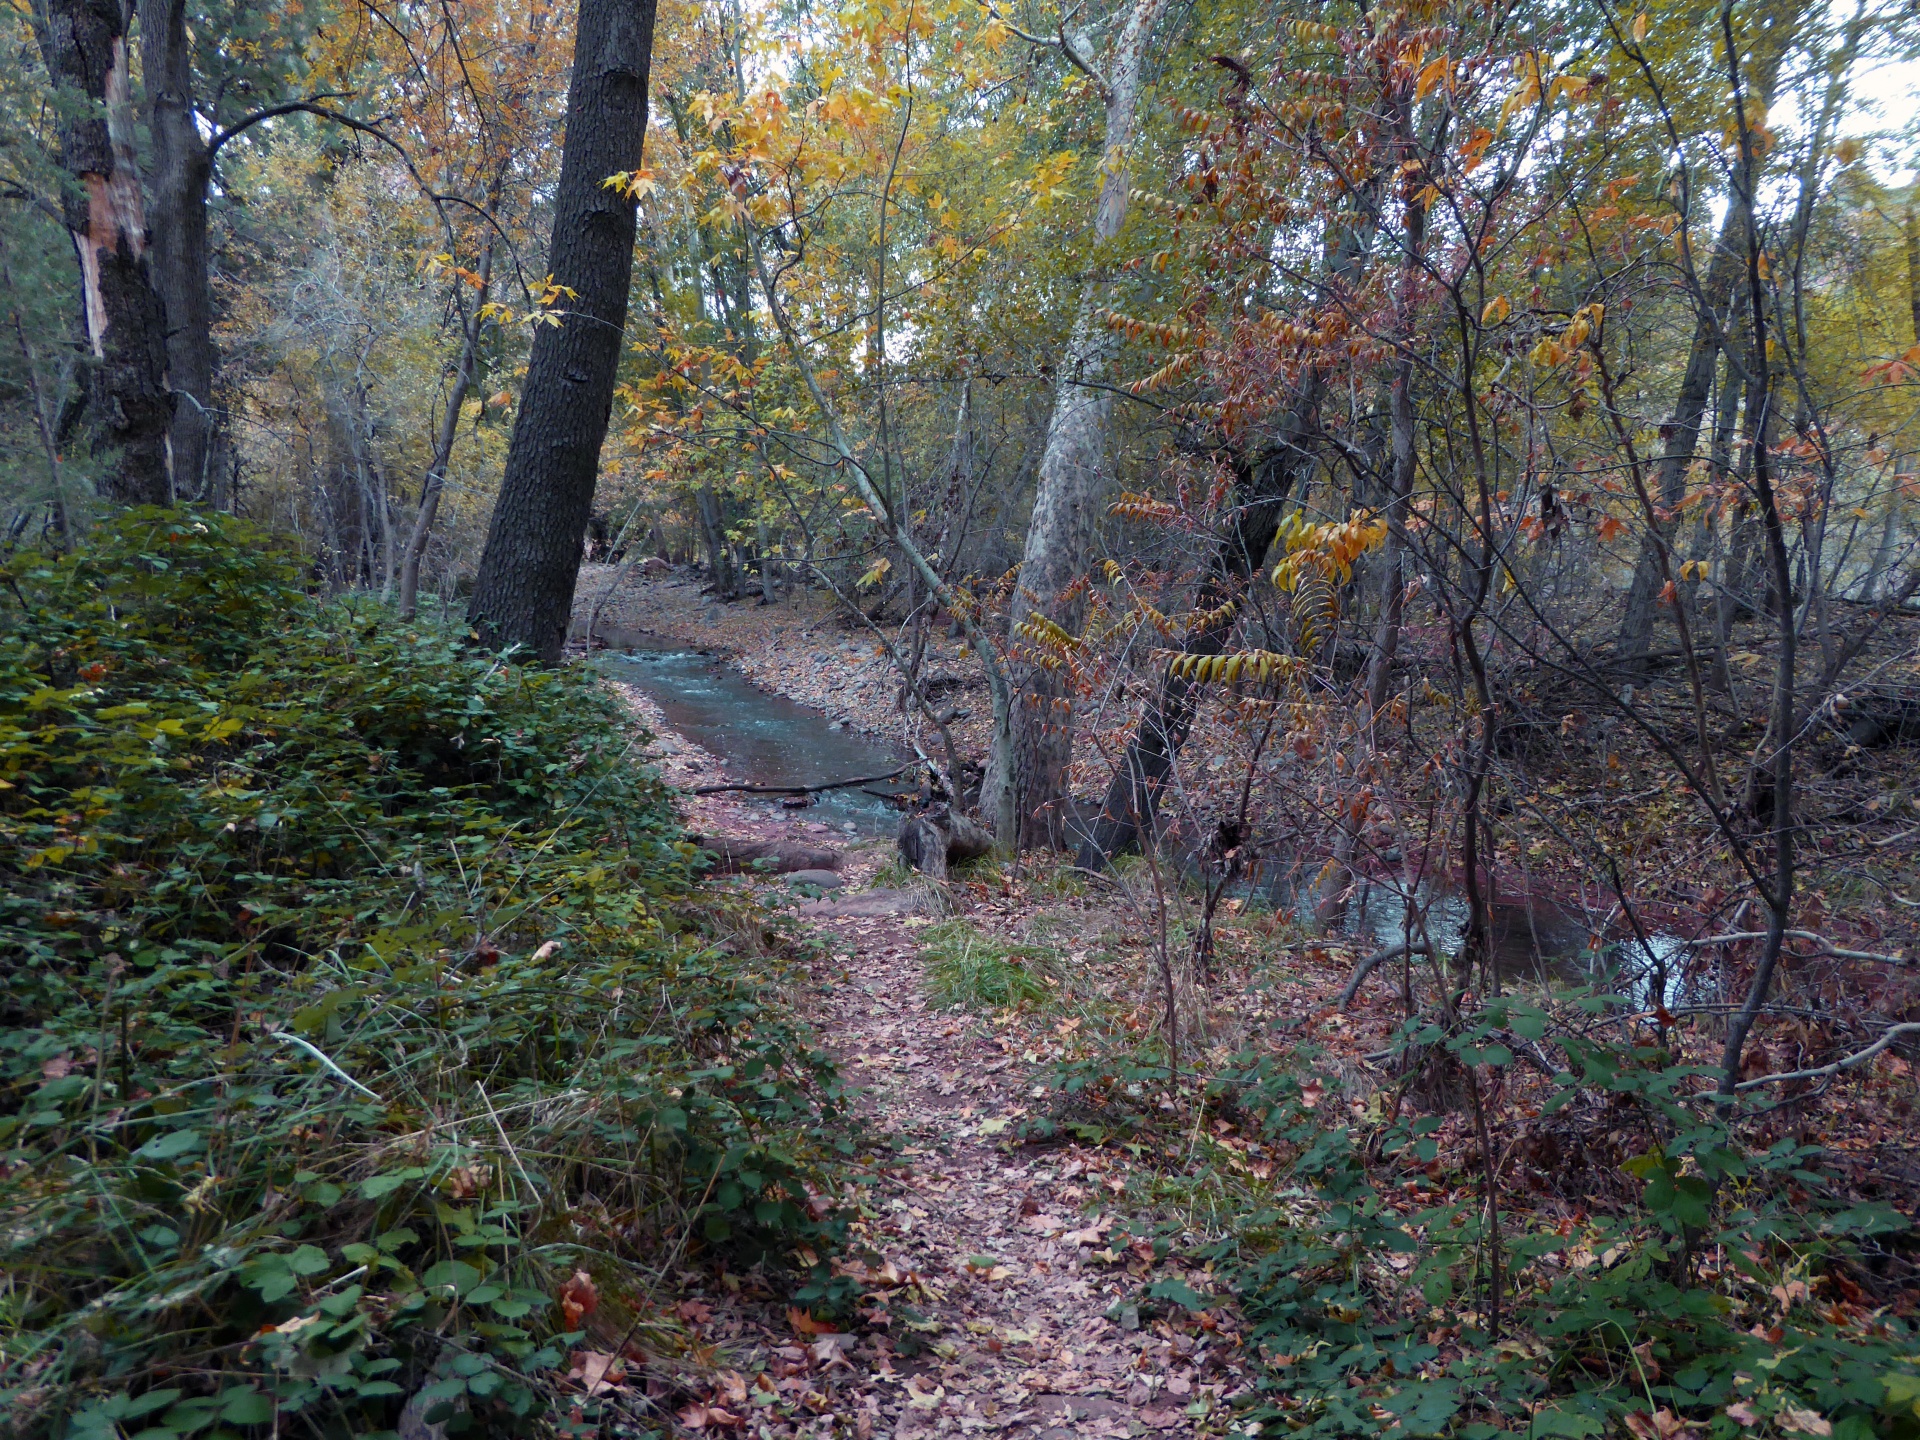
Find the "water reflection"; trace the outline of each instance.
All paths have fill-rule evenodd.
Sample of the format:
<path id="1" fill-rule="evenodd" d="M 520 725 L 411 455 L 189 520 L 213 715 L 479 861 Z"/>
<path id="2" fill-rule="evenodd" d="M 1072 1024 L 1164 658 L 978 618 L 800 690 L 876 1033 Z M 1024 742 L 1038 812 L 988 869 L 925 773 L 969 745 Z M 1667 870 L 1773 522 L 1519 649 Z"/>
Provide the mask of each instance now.
<path id="1" fill-rule="evenodd" d="M 1643 941 L 1612 907 L 1604 911 L 1582 911 L 1544 897 L 1502 898 L 1496 893 L 1492 909 L 1491 950 L 1495 971 L 1504 986 L 1609 987 L 1641 1004 L 1710 1003 L 1719 997 L 1716 976 L 1676 935 L 1650 930 Z M 1411 887 L 1378 879 L 1361 879 L 1332 928 L 1367 951 L 1423 939 L 1442 955 L 1458 956 L 1465 943 L 1470 908 L 1464 894 L 1423 882 Z M 1256 901 L 1310 915 L 1319 896 L 1312 867 L 1258 874 L 1239 892 Z"/>

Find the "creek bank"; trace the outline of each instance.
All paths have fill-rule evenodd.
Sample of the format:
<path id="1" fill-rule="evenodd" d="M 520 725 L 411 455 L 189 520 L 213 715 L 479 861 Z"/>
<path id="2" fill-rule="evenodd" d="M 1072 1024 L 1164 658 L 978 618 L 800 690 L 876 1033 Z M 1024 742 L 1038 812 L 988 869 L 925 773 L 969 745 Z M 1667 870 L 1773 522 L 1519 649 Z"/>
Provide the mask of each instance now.
<path id="1" fill-rule="evenodd" d="M 597 639 L 616 642 L 621 631 L 678 641 L 723 657 L 761 687 L 824 712 L 833 724 L 910 749 L 915 741 L 937 755 L 939 739 L 918 713 L 903 714 L 899 705 L 900 677 L 872 634 L 826 596 L 804 590 L 771 606 L 750 598 L 724 603 L 702 593 L 702 582 L 685 572 L 649 575 L 631 571 L 615 586 L 618 566 L 583 565 L 576 590 L 573 621 L 578 640 L 598 606 Z M 930 691 L 943 706 L 957 706 L 968 713 L 949 726 L 964 756 L 983 760 L 990 741 L 991 710 L 981 665 L 966 645 L 937 631 L 929 638 L 925 670 Z"/>

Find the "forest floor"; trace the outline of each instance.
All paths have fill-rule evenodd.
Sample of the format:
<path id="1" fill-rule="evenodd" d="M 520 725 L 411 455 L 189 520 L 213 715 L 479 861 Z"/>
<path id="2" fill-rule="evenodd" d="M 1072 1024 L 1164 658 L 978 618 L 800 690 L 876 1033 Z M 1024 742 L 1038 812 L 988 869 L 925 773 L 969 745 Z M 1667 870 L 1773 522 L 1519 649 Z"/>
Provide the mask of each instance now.
<path id="1" fill-rule="evenodd" d="M 1230 1303 L 1199 1310 L 1142 1302 L 1151 1282 L 1170 1282 L 1203 1296 L 1223 1288 L 1189 1259 L 1208 1228 L 1191 1178 L 1213 1166 L 1207 1184 L 1263 1183 L 1274 1169 L 1262 1146 L 1224 1121 L 1147 1144 L 1018 1143 L 1028 1120 L 1059 1109 L 1058 1074 L 1096 1026 L 1150 1036 L 1160 1023 L 1146 912 L 1124 883 L 1093 887 L 1026 860 L 1011 873 L 988 863 L 938 896 L 906 884 L 887 840 L 848 843 L 837 890 L 797 891 L 780 876 L 720 880 L 755 891 L 807 948 L 810 993 L 800 996 L 884 1148 L 866 1186 L 840 1197 L 859 1214 L 840 1270 L 865 1290 L 863 1319 L 839 1318 L 844 1334 L 743 1279 L 685 1277 L 712 1296 L 680 1310 L 710 1363 L 657 1381 L 684 1426 L 726 1430 L 752 1412 L 766 1435 L 1216 1435 L 1232 1433 L 1234 1402 L 1258 1377 Z M 1181 1024 L 1195 1069 L 1217 1069 L 1237 1047 L 1311 1047 L 1316 1057 L 1305 1104 L 1360 1116 L 1384 1079 L 1379 1065 L 1400 1014 L 1384 971 L 1345 1009 L 1337 996 L 1357 956 L 1351 943 L 1298 933 L 1278 915 L 1222 914 L 1215 981 L 1204 995 L 1182 980 Z M 629 576 L 602 610 L 598 631 L 634 629 L 723 654 L 755 681 L 873 735 L 903 739 L 894 674 L 873 640 L 820 600 L 718 605 L 690 578 Z M 1911 1068 L 1887 1055 L 1866 1088 L 1768 1127 L 1823 1140 L 1850 1188 L 1879 1194 L 1916 1159 L 1906 1122 Z M 1033 943 L 1063 960 L 1079 997 L 1024 1009 L 938 1008 L 930 997 L 931 938 L 956 928 L 992 943 Z M 1600 1148 L 1572 1170 L 1556 1156 L 1536 1098 L 1521 1107 L 1502 1187 L 1519 1226 L 1584 1223 L 1587 1204 L 1628 1204 L 1637 1188 Z M 686 826 L 702 834 L 818 845 L 847 842 L 839 831 L 740 797 L 683 795 Z M 667 781 L 684 791 L 724 778 L 725 764 L 677 734 L 639 692 L 619 686 L 657 735 L 656 759 Z M 979 683 L 973 659 L 945 641 L 936 668 L 966 691 Z M 1437 1134 L 1443 1156 L 1470 1153 L 1472 1139 L 1456 1112 Z M 577 615 L 583 620 L 614 570 L 591 566 L 582 576 Z M 957 727 L 964 752 L 984 752 L 984 715 Z M 1419 1198 L 1433 1204 L 1469 1194 L 1457 1175 Z"/>
<path id="2" fill-rule="evenodd" d="M 868 841 L 844 852 L 842 889 L 805 901 L 777 877 L 721 880 L 753 890 L 812 934 L 810 1009 L 863 1114 L 892 1151 L 859 1204 L 844 1271 L 859 1280 L 874 1308 L 847 1334 L 756 1297 L 752 1284 L 680 1308 L 681 1317 L 718 1357 L 704 1396 L 678 1411 L 683 1425 L 727 1427 L 751 1405 L 773 1434 L 922 1435 L 977 1432 L 1050 1437 L 1224 1434 L 1232 1400 L 1247 1383 L 1233 1322 L 1223 1314 L 1142 1320 L 1135 1299 L 1154 1258 L 1113 1233 L 1116 1207 L 1130 1186 L 1127 1159 L 1108 1148 L 1018 1146 L 1007 1131 L 1034 1101 L 1047 1038 L 1024 1025 L 931 1005 L 919 942 L 938 914 L 924 892 L 878 885 L 894 865 L 890 842 Z M 1020 933 L 1043 911 L 1073 910 L 1073 928 L 1092 934 L 1114 920 L 1082 899 L 1040 896 L 1028 885 L 959 885 L 969 920 L 989 933 Z M 687 826 L 698 833 L 819 845 L 844 838 L 836 831 L 723 795 L 683 798 Z M 656 733 L 656 762 L 673 785 L 712 784 L 725 767 L 683 737 L 638 692 L 619 687 Z M 1161 1261 L 1151 1278 L 1185 1277 L 1177 1261 Z"/>

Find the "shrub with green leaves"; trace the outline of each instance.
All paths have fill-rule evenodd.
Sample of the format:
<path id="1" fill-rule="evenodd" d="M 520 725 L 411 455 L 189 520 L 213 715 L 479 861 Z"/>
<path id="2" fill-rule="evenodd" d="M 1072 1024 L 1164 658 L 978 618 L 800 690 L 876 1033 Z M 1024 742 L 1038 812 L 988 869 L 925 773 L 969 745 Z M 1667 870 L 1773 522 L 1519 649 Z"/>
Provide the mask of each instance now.
<path id="1" fill-rule="evenodd" d="M 16 551 L 0 569 L 0 1178 L 7 1283 L 0 1293 L 0 1398 L 20 1434 L 56 1436 L 394 1433 L 403 1417 L 489 1434 L 546 1431 L 556 1400 L 590 1433 L 603 1409 L 563 1380 L 580 1317 L 552 1298 L 581 1269 L 631 1333 L 652 1334 L 655 1283 L 702 1251 L 780 1267 L 803 1246 L 816 1273 L 794 1275 L 799 1300 L 832 1300 L 824 1261 L 841 1224 L 818 1194 L 854 1143 L 832 1068 L 780 1000 L 785 967 L 754 915 L 699 896 L 663 790 L 633 758 L 637 733 L 589 678 L 467 651 L 455 635 L 305 593 L 294 558 L 235 520 L 140 510 L 95 534 L 76 555 Z"/>
<path id="2" fill-rule="evenodd" d="M 1862 1237 L 1907 1231 L 1907 1220 L 1889 1207 L 1852 1205 L 1821 1169 L 1818 1149 L 1789 1139 L 1761 1148 L 1745 1141 L 1737 1117 L 1720 1113 L 1704 1068 L 1676 1064 L 1658 1046 L 1562 1033 L 1545 1010 L 1518 999 L 1495 999 L 1453 1031 L 1410 1021 L 1400 1043 L 1468 1065 L 1504 1066 L 1515 1059 L 1503 1036 L 1556 1043 L 1567 1058 L 1547 1110 L 1584 1098 L 1652 1137 L 1624 1171 L 1641 1183 L 1639 1202 L 1561 1218 L 1508 1212 L 1492 1227 L 1477 1174 L 1458 1175 L 1464 1195 L 1411 1205 L 1390 1181 L 1437 1164 L 1441 1116 L 1377 1117 L 1370 1134 L 1341 1127 L 1312 1076 L 1313 1057 L 1248 1053 L 1213 1083 L 1262 1145 L 1288 1160 L 1266 1204 L 1249 1210 L 1204 1256 L 1236 1292 L 1267 1365 L 1249 1416 L 1269 1434 L 1450 1436 L 1478 1440 L 1629 1435 L 1639 1440 L 1723 1440 L 1798 1435 L 1848 1440 L 1920 1438 L 1920 1337 L 1909 1318 L 1870 1302 L 1843 1274 Z M 1494 1334 L 1487 1295 L 1497 1272 L 1505 1315 Z M 1617 996 L 1584 997 L 1603 1018 L 1622 1008 Z"/>

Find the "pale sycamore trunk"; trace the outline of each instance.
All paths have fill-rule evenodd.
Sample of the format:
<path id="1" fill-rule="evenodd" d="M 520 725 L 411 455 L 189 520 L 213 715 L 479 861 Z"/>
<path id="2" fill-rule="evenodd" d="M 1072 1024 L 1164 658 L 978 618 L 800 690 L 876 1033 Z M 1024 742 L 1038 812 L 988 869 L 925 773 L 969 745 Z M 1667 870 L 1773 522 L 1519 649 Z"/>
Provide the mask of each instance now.
<path id="1" fill-rule="evenodd" d="M 1011 791 L 1019 819 L 1017 843 L 1059 845 L 1064 838 L 1060 806 L 1065 797 L 1074 733 L 1072 702 L 1058 670 L 1043 665 L 1045 640 L 1036 646 L 1034 636 L 1059 632 L 1076 637 L 1084 617 L 1084 602 L 1072 585 L 1087 562 L 1094 538 L 1099 491 L 1107 468 L 1107 442 L 1112 398 L 1109 377 L 1120 338 L 1103 323 L 1112 290 L 1100 250 L 1118 236 L 1126 216 L 1130 184 L 1124 158 L 1134 138 L 1148 45 L 1167 0 L 1136 0 L 1114 47 L 1103 86 L 1105 107 L 1104 174 L 1081 294 L 1067 349 L 1057 372 L 1056 389 L 1018 581 L 1010 609 L 1010 680 L 1013 691 L 1011 773 L 990 761 L 982 798 Z M 1075 48 L 1075 63 L 1090 69 Z"/>

